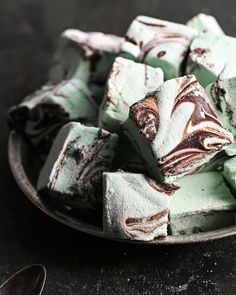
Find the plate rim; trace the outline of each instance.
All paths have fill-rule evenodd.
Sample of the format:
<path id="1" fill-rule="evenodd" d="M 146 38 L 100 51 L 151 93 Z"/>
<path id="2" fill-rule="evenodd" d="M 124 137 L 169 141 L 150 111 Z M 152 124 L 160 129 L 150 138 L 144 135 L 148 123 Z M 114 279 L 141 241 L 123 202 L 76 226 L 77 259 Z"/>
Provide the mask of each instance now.
<path id="1" fill-rule="evenodd" d="M 146 242 L 142 241 L 119 239 L 113 239 L 105 236 L 101 228 L 87 223 L 73 217 L 71 217 L 58 211 L 52 211 L 47 208 L 42 202 L 38 193 L 29 180 L 25 172 L 22 162 L 22 152 L 23 140 L 21 136 L 13 130 L 9 132 L 8 145 L 8 159 L 11 171 L 16 182 L 19 187 L 26 197 L 37 207 L 46 214 L 55 220 L 63 224 L 81 232 L 105 239 L 128 243 L 151 245 L 169 245 L 186 244 L 204 242 L 211 241 L 228 237 L 236 235 L 236 225 L 234 225 L 224 228 L 206 232 L 199 233 L 188 235 L 168 236 L 162 239 L 155 239 L 155 240 Z"/>

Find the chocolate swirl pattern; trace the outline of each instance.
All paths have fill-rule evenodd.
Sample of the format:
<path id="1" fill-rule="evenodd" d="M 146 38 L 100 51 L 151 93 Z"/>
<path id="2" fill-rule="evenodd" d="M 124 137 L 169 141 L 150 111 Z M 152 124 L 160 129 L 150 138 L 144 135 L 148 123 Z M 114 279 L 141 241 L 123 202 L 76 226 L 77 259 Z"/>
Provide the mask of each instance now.
<path id="1" fill-rule="evenodd" d="M 168 224 L 168 218 L 169 208 L 166 208 L 154 214 L 143 217 L 127 217 L 123 223 L 124 230 L 129 237 L 133 239 L 137 239 L 141 235 L 152 235 L 157 232 Z M 172 183 L 169 184 L 165 183 L 160 186 L 155 181 L 148 177 L 144 177 L 148 185 L 159 194 L 166 198 L 170 198 L 180 187 L 176 184 Z M 166 234 L 159 234 L 159 237 L 164 236 Z"/>
<path id="2" fill-rule="evenodd" d="M 149 95 L 148 97 L 139 102 L 132 105 L 130 109 L 130 115 L 136 122 L 142 135 L 146 138 L 151 142 L 153 142 L 155 138 L 158 131 L 159 125 L 159 111 L 155 96 Z"/>
<path id="3" fill-rule="evenodd" d="M 78 153 L 75 159 L 77 163 L 77 170 L 76 181 L 82 183 L 82 189 L 79 195 L 82 199 L 85 195 L 89 196 L 89 200 L 85 201 L 88 203 L 91 202 L 91 206 L 96 208 L 99 205 L 97 204 L 102 202 L 101 198 L 102 194 L 102 173 L 105 171 L 109 171 L 111 167 L 112 158 L 114 154 L 114 151 L 110 150 L 110 154 L 106 153 L 107 145 L 111 138 L 111 134 L 100 130 L 98 135 L 93 144 L 92 144 L 86 149 L 82 146 Z"/>
<path id="4" fill-rule="evenodd" d="M 123 52 L 131 56 L 137 61 L 157 67 L 161 67 L 165 73 L 165 77 L 169 79 L 180 75 L 182 70 L 182 65 L 184 61 L 190 44 L 192 40 L 198 33 L 193 29 L 180 24 L 177 24 L 170 22 L 143 16 L 138 16 L 131 24 L 126 36 L 125 41 L 121 47 Z"/>
<path id="5" fill-rule="evenodd" d="M 188 48 L 190 42 L 189 38 L 187 38 L 184 36 L 180 34 L 174 33 L 176 34 L 172 34 L 160 32 L 160 36 L 149 41 L 148 43 L 141 47 L 141 49 L 140 53 L 138 57 L 138 60 L 144 63 L 149 55 L 156 55 L 156 57 L 160 59 L 160 58 L 165 57 L 166 53 L 166 52 L 160 49 L 159 48 L 159 47 L 166 46 L 170 46 L 171 43 L 176 44 L 179 48 L 179 56 L 185 56 L 185 54 Z M 165 52 L 164 54 L 162 53 Z"/>
<path id="6" fill-rule="evenodd" d="M 69 79 L 75 76 L 75 75 L 85 82 L 85 83 L 94 84 L 98 87 L 104 86 L 105 81 L 109 72 L 111 66 L 115 58 L 120 52 L 121 45 L 124 39 L 115 35 L 105 34 L 98 32 L 85 32 L 74 29 L 68 29 L 62 33 L 60 40 L 58 49 L 54 56 L 53 63 L 49 75 L 51 81 L 59 81 L 62 79 Z"/>
<path id="7" fill-rule="evenodd" d="M 94 121 L 96 114 L 96 105 L 92 98 L 92 94 L 84 83 L 75 79 L 71 79 L 69 80 L 64 80 L 59 83 L 49 83 L 45 85 L 39 90 L 25 98 L 23 102 L 9 110 L 8 117 L 9 125 L 20 133 L 38 150 L 48 152 L 54 138 L 60 127 L 70 121 L 90 122 Z"/>
<path id="8" fill-rule="evenodd" d="M 169 196 L 171 196 L 181 187 L 178 184 L 174 183 L 166 183 L 158 184 L 152 179 L 148 177 L 145 177 L 146 180 L 149 185 L 155 190 L 160 193 L 165 194 Z"/>
<path id="9" fill-rule="evenodd" d="M 157 166 L 152 165 L 152 170 L 156 171 L 159 170 L 158 174 L 162 174 L 164 178 L 182 175 L 190 172 L 207 161 L 220 151 L 225 148 L 233 142 L 233 137 L 223 126 L 221 122 L 218 118 L 203 89 L 192 74 L 184 77 L 167 81 L 158 88 L 156 92 L 149 95 L 143 100 L 132 106 L 130 110 L 130 119 L 134 121 L 141 135 L 149 139 L 152 157 L 154 157 Z M 150 118 L 155 118 L 157 128 L 153 128 L 153 122 Z M 150 133 L 149 130 L 156 131 Z M 150 157 L 148 163 L 150 166 Z"/>
<path id="10" fill-rule="evenodd" d="M 225 113 L 229 119 L 229 122 L 231 126 L 235 129 L 236 127 L 236 121 L 233 107 L 231 105 L 226 98 L 226 91 L 223 86 L 223 82 L 219 80 L 217 80 L 212 84 L 211 91 L 211 96 L 214 101 L 217 108 L 221 113 L 225 112 Z M 225 110 L 223 110 L 223 106 L 222 99 L 225 104 Z M 228 81 L 233 81 L 233 79 L 225 80 Z"/>
<path id="11" fill-rule="evenodd" d="M 118 136 L 94 127 L 87 127 L 78 123 L 69 123 L 62 128 L 55 140 L 49 155 L 40 174 L 38 185 L 38 190 L 46 189 L 57 197 L 62 198 L 65 204 L 86 209 L 96 209 L 101 205 L 102 185 L 102 172 L 110 170 L 115 148 L 118 140 Z"/>
<path id="12" fill-rule="evenodd" d="M 67 163 L 73 159 L 76 163 L 75 184 L 71 185 L 68 190 L 68 194 L 67 198 L 74 202 L 81 202 L 87 206 L 85 207 L 97 208 L 98 204 L 101 200 L 102 190 L 101 192 L 102 184 L 101 185 L 102 177 L 102 172 L 110 170 L 112 155 L 103 155 L 104 152 L 102 150 L 106 149 L 106 145 L 112 135 L 101 130 L 98 135 L 94 142 L 88 147 L 82 146 L 78 146 L 78 142 L 80 141 L 80 136 L 73 140 L 69 142 L 66 147 L 62 157 L 49 186 L 50 190 L 56 190 L 57 180 L 60 175 L 64 173 L 63 170 L 67 166 L 72 164 Z"/>
<path id="13" fill-rule="evenodd" d="M 159 229 L 164 226 L 168 225 L 168 209 L 164 209 L 156 214 L 149 216 L 137 218 L 132 218 L 130 217 L 126 219 L 124 225 L 124 229 L 127 235 L 128 236 L 132 239 L 137 239 L 141 235 L 150 235 L 154 233 Z M 159 237 L 165 237 L 165 234 L 161 234 L 163 235 L 159 235 Z"/>
<path id="14" fill-rule="evenodd" d="M 232 144 L 233 140 L 229 133 L 224 128 L 222 124 L 219 120 L 204 91 L 197 81 L 193 76 L 186 76 L 182 83 L 180 84 L 177 95 L 174 102 L 172 114 L 177 111 L 181 104 L 191 103 L 194 107 L 193 111 L 183 131 L 182 141 L 170 152 L 165 156 L 161 158 L 160 162 L 163 166 L 163 173 L 166 175 L 174 175 L 182 172 L 186 172 L 191 166 L 194 161 L 198 162 L 208 154 L 214 153 L 220 150 L 225 146 Z"/>
<path id="15" fill-rule="evenodd" d="M 120 127 L 120 123 L 124 122 L 127 119 L 129 111 L 129 107 L 136 102 L 144 97 L 148 93 L 155 90 L 159 85 L 163 83 L 164 78 L 163 71 L 159 68 L 151 67 L 145 64 L 135 62 L 131 60 L 120 57 L 118 57 L 113 64 L 108 79 L 105 94 L 105 96 L 100 108 L 99 119 L 99 125 L 112 132 L 121 133 Z"/>

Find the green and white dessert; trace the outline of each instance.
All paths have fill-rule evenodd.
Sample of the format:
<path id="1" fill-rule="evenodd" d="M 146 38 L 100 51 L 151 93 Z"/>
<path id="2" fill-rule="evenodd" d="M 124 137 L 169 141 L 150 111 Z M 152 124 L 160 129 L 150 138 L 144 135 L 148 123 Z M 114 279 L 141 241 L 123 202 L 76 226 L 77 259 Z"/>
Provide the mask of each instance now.
<path id="1" fill-rule="evenodd" d="M 236 198 L 236 157 L 232 157 L 231 159 L 226 160 L 223 166 L 223 172 L 222 172 L 225 179 L 229 185 L 235 196 Z"/>
<path id="2" fill-rule="evenodd" d="M 217 117 L 215 112 L 204 90 L 193 75 L 189 75 L 164 82 L 155 92 L 149 94 L 143 99 L 131 106 L 128 120 L 123 124 L 124 130 L 134 146 L 149 167 L 151 175 L 158 181 L 171 182 L 182 176 L 193 172 L 196 168 L 201 166 L 206 163 L 218 153 L 233 142 L 233 137 L 223 126 L 221 122 Z"/>
<path id="3" fill-rule="evenodd" d="M 40 173 L 37 186 L 38 190 L 45 190 L 57 198 L 61 200 L 66 204 L 83 209 L 96 209 L 101 206 L 102 198 L 102 173 L 111 169 L 112 162 L 114 155 L 114 150 L 118 141 L 118 136 L 98 128 L 85 126 L 79 123 L 69 123 L 62 128 L 56 138 L 51 149 L 48 157 Z"/>
<path id="4" fill-rule="evenodd" d="M 121 43 L 123 42 L 123 38 L 114 35 L 104 34 L 100 32 L 85 32 L 74 29 L 68 29 L 61 34 L 59 46 L 54 58 L 49 77 L 49 80 L 55 81 L 59 81 L 70 78 L 76 75 L 79 79 L 83 80 L 84 76 L 89 76 L 88 81 L 89 87 L 96 94 L 103 95 L 104 84 L 113 62 L 115 58 L 120 52 Z M 85 71 L 77 73 L 78 67 L 83 67 Z"/>
<path id="5" fill-rule="evenodd" d="M 159 237 L 165 237 L 167 234 L 168 214 L 170 206 L 171 198 L 175 191 L 178 187 L 174 185 L 169 185 L 164 188 L 158 185 L 151 179 L 141 174 L 118 172 L 113 173 L 103 173 L 103 228 L 105 236 L 112 238 L 149 241 Z"/>
<path id="6" fill-rule="evenodd" d="M 226 184 L 222 176 L 219 172 L 207 172 L 209 173 L 204 173 L 186 176 L 179 180 L 180 189 L 175 194 L 172 199 L 169 216 L 170 218 L 170 229 L 172 235 L 176 235 L 189 234 L 208 231 L 228 226 L 235 224 L 236 202 L 230 190 Z"/>
<path id="7" fill-rule="evenodd" d="M 68 29 L 61 34 L 58 48 L 51 65 L 47 83 L 37 91 L 27 97 L 19 104 L 9 110 L 8 119 L 10 126 L 30 143 L 39 159 L 45 161 L 37 182 L 38 194 L 46 204 L 57 207 L 58 213 L 67 213 L 77 219 L 100 227 L 100 231 L 106 238 L 147 241 L 165 237 L 169 234 L 180 235 L 212 230 L 235 224 L 236 204 L 236 145 L 236 102 L 236 56 L 236 39 L 225 35 L 214 17 L 201 13 L 191 19 L 184 25 L 144 16 L 137 16 L 132 22 L 124 38 L 113 35 L 96 32 L 85 32 L 74 29 Z"/>
<path id="8" fill-rule="evenodd" d="M 119 54 L 121 44 L 124 39 L 113 35 L 106 35 L 102 33 L 94 32 L 87 33 L 77 30 L 69 29 L 62 33 L 59 48 L 54 58 L 49 75 L 49 82 L 39 90 L 29 96 L 20 104 L 10 110 L 8 118 L 11 126 L 23 135 L 32 144 L 45 153 L 47 153 L 52 141 L 60 126 L 70 121 L 77 121 L 90 123 L 95 122 L 97 114 L 97 106 L 94 99 L 102 98 L 104 94 L 104 87 L 105 81 L 115 57 Z"/>
<path id="9" fill-rule="evenodd" d="M 224 33 L 222 29 L 217 21 L 213 16 L 202 13 L 199 13 L 188 21 L 186 24 L 188 26 L 192 28 L 197 30 L 200 33 L 208 33 L 215 34 L 224 35 Z"/>
<path id="10" fill-rule="evenodd" d="M 129 108 L 132 104 L 143 98 L 148 92 L 153 91 L 161 84 L 163 83 L 163 72 L 161 69 L 134 62 L 134 61 L 118 57 L 113 64 L 110 74 L 108 78 L 106 91 L 104 99 L 100 109 L 99 122 L 99 126 L 100 126 L 112 132 L 120 133 L 121 129 L 120 124 L 124 122 L 128 118 Z"/>
<path id="11" fill-rule="evenodd" d="M 126 40 L 121 46 L 123 56 L 155 67 L 160 67 L 164 72 L 165 80 L 180 76 L 182 73 L 183 64 L 187 56 L 190 44 L 193 38 L 197 36 L 198 34 L 197 30 L 191 28 L 184 25 L 166 21 L 144 16 L 139 16 L 134 19 L 129 28 L 126 35 Z"/>
<path id="12" fill-rule="evenodd" d="M 213 83 L 209 84 L 206 88 L 206 92 L 210 100 L 216 111 L 217 115 L 220 119 L 229 132 L 236 138 L 236 77 L 234 77 L 229 79 L 217 80 Z M 235 143 L 226 148 L 226 153 L 231 156 L 236 154 L 236 145 Z"/>
<path id="13" fill-rule="evenodd" d="M 8 118 L 9 124 L 22 135 L 35 147 L 40 150 L 47 152 L 50 147 L 55 135 L 60 127 L 64 124 L 70 121 L 77 121 L 89 123 L 95 122 L 97 111 L 96 105 L 92 98 L 92 93 L 84 82 L 75 78 L 69 80 L 65 80 L 57 84 L 46 84 L 39 90 L 25 98 L 22 103 L 9 109 Z"/>
<path id="14" fill-rule="evenodd" d="M 191 44 L 190 49 L 190 53 L 188 57 L 188 61 L 186 71 L 187 74 L 194 74 L 202 86 L 205 87 L 209 84 L 219 79 L 223 79 L 230 78 L 236 76 L 236 59 L 235 55 L 236 45 L 236 38 L 231 37 L 223 35 L 201 34 L 195 38 Z"/>

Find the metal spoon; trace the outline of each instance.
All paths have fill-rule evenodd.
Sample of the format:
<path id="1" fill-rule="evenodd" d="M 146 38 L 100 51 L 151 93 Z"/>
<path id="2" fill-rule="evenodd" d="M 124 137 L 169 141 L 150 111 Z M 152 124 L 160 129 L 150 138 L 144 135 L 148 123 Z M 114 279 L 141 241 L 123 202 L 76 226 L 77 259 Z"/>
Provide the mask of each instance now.
<path id="1" fill-rule="evenodd" d="M 42 294 L 42 290 L 43 290 L 46 278 L 46 270 L 44 266 L 40 265 L 32 265 L 22 269 L 17 272 L 12 276 L 5 281 L 0 287 L 0 295 L 38 295 Z"/>

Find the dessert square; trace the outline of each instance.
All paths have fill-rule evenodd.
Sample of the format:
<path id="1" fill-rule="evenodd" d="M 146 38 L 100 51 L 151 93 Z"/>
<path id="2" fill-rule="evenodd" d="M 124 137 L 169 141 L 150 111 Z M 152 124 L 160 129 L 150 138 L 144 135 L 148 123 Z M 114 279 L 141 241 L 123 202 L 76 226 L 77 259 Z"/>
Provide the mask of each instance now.
<path id="1" fill-rule="evenodd" d="M 199 13 L 188 21 L 186 24 L 188 26 L 192 28 L 197 30 L 200 33 L 208 33 L 215 34 L 224 35 L 224 33 L 222 29 L 217 21 L 213 16 L 202 13 Z"/>
<path id="2" fill-rule="evenodd" d="M 94 127 L 88 127 L 81 124 L 72 122 L 66 125 L 61 129 L 53 144 L 47 159 L 40 173 L 37 186 L 39 191 L 44 190 L 53 196 L 61 200 L 66 204 L 82 209 L 96 209 L 101 206 L 102 198 L 102 173 L 105 171 L 110 171 L 114 154 L 114 150 L 118 141 L 118 136 L 101 129 Z"/>
<path id="3" fill-rule="evenodd" d="M 178 188 L 178 186 L 171 184 L 164 186 L 160 186 L 151 179 L 141 174 L 118 172 L 113 173 L 103 173 L 103 229 L 106 236 L 111 238 L 115 238 L 137 240 L 149 241 L 159 237 L 165 237 L 167 234 L 168 214 L 170 206 L 171 197 Z"/>
<path id="4" fill-rule="evenodd" d="M 218 118 L 204 90 L 193 75 L 189 75 L 164 82 L 155 92 L 149 94 L 144 98 L 130 107 L 129 117 L 123 125 L 124 130 L 133 145 L 146 162 L 152 176 L 158 181 L 171 182 L 182 176 L 193 172 L 199 167 L 206 163 L 214 156 L 233 142 L 233 137 L 223 126 L 221 122 Z"/>
<path id="5" fill-rule="evenodd" d="M 84 73 L 88 72 L 89 82 L 100 84 L 104 83 L 109 72 L 111 66 L 115 58 L 120 52 L 121 45 L 124 39 L 115 35 L 106 34 L 99 32 L 85 32 L 75 29 L 68 29 L 61 34 L 58 50 L 54 56 L 53 65 L 50 72 L 50 80 L 60 80 L 73 77 L 76 73 L 79 66 L 81 67 L 82 62 L 84 65 Z M 79 72 L 78 74 L 80 79 L 83 78 L 83 73 Z"/>
<path id="6" fill-rule="evenodd" d="M 113 64 L 108 80 L 104 100 L 100 108 L 99 122 L 99 126 L 112 132 L 116 132 L 120 133 L 121 131 L 120 123 L 122 123 L 128 118 L 129 108 L 132 104 L 145 97 L 148 92 L 153 91 L 161 84 L 163 83 L 163 72 L 161 69 L 152 67 L 144 64 L 134 62 L 134 61 L 118 57 Z"/>
<path id="7" fill-rule="evenodd" d="M 186 176 L 179 180 L 180 189 L 175 194 L 172 199 L 170 210 L 170 226 L 171 234 L 174 235 L 189 234 L 208 231 L 236 224 L 235 223 L 236 202 L 230 190 L 226 184 L 222 176 L 219 172 L 207 172 L 209 173 L 204 173 Z"/>
<path id="8" fill-rule="evenodd" d="M 206 88 L 206 92 L 218 116 L 228 131 L 236 138 L 236 98 L 235 100 L 236 94 L 236 77 L 234 77 L 229 79 L 217 80 L 213 83 L 209 84 Z M 231 156 L 236 155 L 236 143 L 229 145 L 225 150 L 227 154 Z"/>
<path id="9" fill-rule="evenodd" d="M 202 86 L 205 87 L 209 84 L 219 79 L 223 79 L 230 78 L 236 76 L 236 69 L 234 60 L 235 58 L 236 42 L 236 38 L 230 37 L 225 35 L 213 34 L 201 34 L 195 38 L 191 44 L 190 49 L 190 53 L 188 57 L 186 72 L 188 74 L 194 74 Z"/>
<path id="10" fill-rule="evenodd" d="M 199 34 L 196 30 L 184 25 L 145 16 L 138 16 L 132 22 L 126 34 L 125 41 L 121 46 L 122 54 L 123 56 L 134 60 L 143 63 L 156 67 L 160 67 L 164 72 L 165 80 L 177 77 L 183 74 L 183 70 L 184 62 L 187 56 L 190 44 L 193 38 Z"/>
<path id="11" fill-rule="evenodd" d="M 78 121 L 90 123 L 95 121 L 97 113 L 97 107 L 92 97 L 92 93 L 84 82 L 74 78 L 63 81 L 57 84 L 49 83 L 27 97 L 18 105 L 11 108 L 8 113 L 8 121 L 11 127 L 18 131 L 29 142 L 41 152 L 43 153 L 47 153 L 60 127 L 64 124 L 70 121 Z"/>

